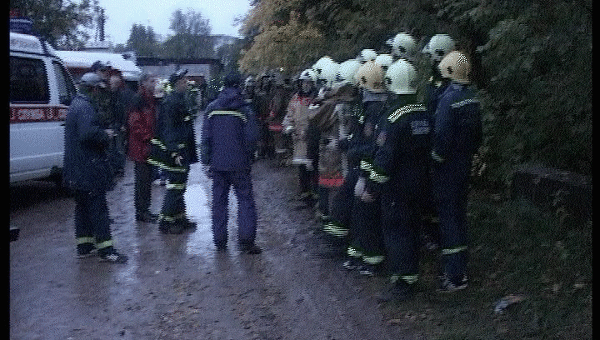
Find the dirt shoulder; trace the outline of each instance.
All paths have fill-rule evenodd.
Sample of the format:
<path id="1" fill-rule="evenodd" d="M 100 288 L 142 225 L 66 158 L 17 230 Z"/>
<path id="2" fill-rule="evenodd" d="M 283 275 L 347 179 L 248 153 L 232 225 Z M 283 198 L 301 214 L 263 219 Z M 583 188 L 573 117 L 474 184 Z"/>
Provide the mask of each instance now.
<path id="1" fill-rule="evenodd" d="M 110 213 L 113 220 L 113 236 L 119 250 L 129 255 L 129 262 L 123 266 L 98 263 L 98 258 L 76 259 L 73 226 L 73 200 L 69 195 L 57 194 L 52 187 L 34 183 L 11 190 L 11 223 L 21 229 L 20 240 L 10 243 L 10 339 L 318 339 L 415 339 L 404 327 L 385 318 L 373 296 L 386 285 L 383 278 L 365 278 L 342 269 L 340 254 L 323 242 L 311 209 L 304 209 L 292 198 L 296 192 L 296 173 L 294 168 L 278 167 L 272 161 L 259 161 L 254 165 L 253 174 L 259 221 L 257 242 L 265 251 L 260 255 L 241 255 L 236 248 L 235 209 L 231 209 L 229 250 L 221 253 L 216 251 L 211 240 L 208 194 L 210 183 L 197 165 L 191 170 L 187 200 L 193 201 L 192 216 L 199 224 L 197 231 L 181 235 L 161 235 L 156 226 L 134 221 L 132 166 L 128 164 L 125 176 L 108 196 Z M 154 187 L 152 205 L 154 212 L 160 208 L 165 187 Z"/>

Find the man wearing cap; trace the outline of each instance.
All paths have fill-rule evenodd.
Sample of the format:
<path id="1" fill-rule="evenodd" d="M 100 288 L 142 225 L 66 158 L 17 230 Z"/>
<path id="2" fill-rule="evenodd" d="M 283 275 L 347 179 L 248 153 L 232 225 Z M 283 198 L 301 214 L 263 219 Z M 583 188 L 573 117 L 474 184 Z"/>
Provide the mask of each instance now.
<path id="1" fill-rule="evenodd" d="M 110 228 L 109 213 L 106 198 L 106 192 L 111 186 L 112 178 L 107 150 L 111 139 L 114 135 L 114 131 L 101 127 L 99 121 L 99 112 L 94 100 L 98 95 L 102 82 L 100 77 L 93 73 L 85 73 L 81 80 L 80 91 L 73 100 L 68 110 L 65 125 L 65 144 L 63 178 L 65 185 L 74 190 L 75 204 L 75 229 L 78 257 L 82 258 L 92 255 L 93 251 L 97 250 L 101 260 L 116 263 L 124 263 L 128 260 L 125 255 L 120 254 L 114 249 Z"/>
<path id="2" fill-rule="evenodd" d="M 99 59 L 97 61 L 93 63 L 89 70 L 89 72 L 91 72 L 97 74 L 105 84 L 107 84 L 109 80 L 110 74 L 110 70 L 111 66 L 106 63 L 102 63 Z"/>
<path id="3" fill-rule="evenodd" d="M 111 67 L 107 64 L 103 63 L 99 60 L 94 62 L 88 71 L 97 75 L 100 79 L 102 84 L 100 88 L 100 92 L 97 99 L 99 105 L 99 109 L 101 114 L 101 118 L 107 121 L 111 121 L 110 114 L 110 94 L 109 90 L 110 78 L 110 71 Z"/>
<path id="4" fill-rule="evenodd" d="M 253 192 L 251 177 L 251 164 L 258 137 L 258 128 L 254 112 L 244 98 L 240 87 L 241 81 L 241 76 L 235 72 L 226 76 L 224 80 L 224 88 L 219 94 L 217 98 L 207 106 L 202 127 L 201 163 L 210 167 L 212 182 L 212 220 L 213 240 L 217 249 L 222 250 L 226 249 L 228 234 L 227 228 L 228 220 L 228 200 L 230 187 L 233 186 L 238 204 L 238 244 L 241 251 L 247 254 L 258 254 L 262 251 L 255 243 L 257 224 L 257 215 Z"/>
<path id="5" fill-rule="evenodd" d="M 152 139 L 153 149 L 148 162 L 166 171 L 169 182 L 159 217 L 159 228 L 161 232 L 169 234 L 178 234 L 187 229 L 195 229 L 195 224 L 187 219 L 186 215 L 184 197 L 190 164 L 198 162 L 195 141 L 193 123 L 193 115 L 189 112 L 185 97 L 187 86 L 186 70 L 179 70 L 170 76 L 169 82 L 174 90 L 164 98 L 161 108 L 160 118 L 158 124 L 156 137 Z"/>
<path id="6" fill-rule="evenodd" d="M 113 106 L 113 101 L 111 87 L 110 74 L 111 68 L 109 65 L 98 60 L 91 65 L 89 72 L 97 75 L 101 80 L 101 85 L 98 94 L 94 97 L 99 113 L 100 126 L 105 129 L 111 129 L 115 130 L 117 134 L 116 138 L 113 138 L 107 150 L 110 160 L 110 171 L 113 176 L 113 188 L 117 178 L 122 172 L 121 166 L 120 162 L 124 160 L 117 146 L 117 139 L 121 139 L 119 135 L 119 129 L 115 127 L 121 124 L 120 119 L 115 114 L 117 110 Z"/>

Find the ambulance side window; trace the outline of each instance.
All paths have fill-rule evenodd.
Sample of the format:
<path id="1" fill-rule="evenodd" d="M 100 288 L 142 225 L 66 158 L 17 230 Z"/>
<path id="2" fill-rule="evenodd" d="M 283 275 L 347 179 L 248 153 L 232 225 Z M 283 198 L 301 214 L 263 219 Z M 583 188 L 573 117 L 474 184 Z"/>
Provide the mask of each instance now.
<path id="1" fill-rule="evenodd" d="M 10 103 L 49 103 L 50 97 L 47 74 L 43 60 L 39 59 L 16 57 L 10 56 Z"/>
<path id="2" fill-rule="evenodd" d="M 57 78 L 58 87 L 59 95 L 59 102 L 64 105 L 69 105 L 77 92 L 70 76 L 61 64 L 55 61 L 53 61 L 54 72 Z"/>

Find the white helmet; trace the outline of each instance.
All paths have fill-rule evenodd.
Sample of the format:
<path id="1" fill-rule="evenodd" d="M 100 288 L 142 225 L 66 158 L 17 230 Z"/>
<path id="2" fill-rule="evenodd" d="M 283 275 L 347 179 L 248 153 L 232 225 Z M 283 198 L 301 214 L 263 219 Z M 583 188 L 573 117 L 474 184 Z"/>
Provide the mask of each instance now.
<path id="1" fill-rule="evenodd" d="M 343 62 L 339 65 L 338 71 L 336 75 L 336 83 L 341 84 L 351 83 L 357 85 L 357 80 L 355 79 L 355 75 L 361 65 L 361 64 L 358 60 L 354 59 L 350 59 Z"/>
<path id="2" fill-rule="evenodd" d="M 326 65 L 331 63 L 335 63 L 335 62 L 331 57 L 327 56 L 323 56 L 311 67 L 315 72 L 317 76 L 318 77 L 321 73 L 323 69 Z"/>
<path id="3" fill-rule="evenodd" d="M 360 53 L 359 60 L 362 64 L 363 63 L 370 61 L 374 61 L 376 59 L 377 55 L 376 51 L 372 49 L 363 49 Z"/>
<path id="4" fill-rule="evenodd" d="M 396 35 L 389 43 L 392 48 L 392 55 L 397 58 L 401 58 L 413 55 L 416 51 L 416 41 L 412 36 L 405 32 L 401 32 Z"/>
<path id="5" fill-rule="evenodd" d="M 469 83 L 469 75 L 471 66 L 469 61 L 467 57 L 462 53 L 457 51 L 452 51 L 445 56 L 439 64 L 438 67 L 442 76 L 446 78 L 450 79 L 459 83 L 465 84 Z"/>
<path id="6" fill-rule="evenodd" d="M 384 72 L 382 68 L 379 64 L 374 61 L 368 61 L 361 66 L 358 70 L 355 76 L 358 82 L 359 86 L 367 89 L 372 92 L 385 92 L 384 77 Z"/>
<path id="7" fill-rule="evenodd" d="M 387 71 L 385 77 L 385 83 L 388 91 L 398 94 L 412 94 L 416 93 L 416 87 L 417 73 L 415 67 L 405 59 L 399 59 L 390 66 Z"/>
<path id="8" fill-rule="evenodd" d="M 375 62 L 382 66 L 384 70 L 387 70 L 389 66 L 393 63 L 393 57 L 389 54 L 381 54 L 376 57 Z"/>
<path id="9" fill-rule="evenodd" d="M 244 84 L 246 87 L 250 86 L 254 86 L 255 84 L 255 80 L 253 76 L 248 76 L 245 80 Z"/>
<path id="10" fill-rule="evenodd" d="M 432 61 L 438 63 L 449 53 L 455 49 L 455 43 L 453 39 L 449 35 L 445 34 L 437 34 L 432 37 L 428 43 L 424 48 L 422 52 L 429 55 Z"/>
<path id="11" fill-rule="evenodd" d="M 317 79 L 317 76 L 314 70 L 312 69 L 304 69 L 306 70 L 302 71 L 298 79 L 301 80 L 309 80 L 315 83 L 316 83 Z"/>
<path id="12" fill-rule="evenodd" d="M 321 79 L 325 81 L 325 86 L 330 87 L 334 84 L 333 83 L 336 79 L 336 77 L 340 64 L 339 64 L 335 62 L 330 62 L 332 63 L 327 63 L 322 67 L 321 72 L 316 78 Z"/>

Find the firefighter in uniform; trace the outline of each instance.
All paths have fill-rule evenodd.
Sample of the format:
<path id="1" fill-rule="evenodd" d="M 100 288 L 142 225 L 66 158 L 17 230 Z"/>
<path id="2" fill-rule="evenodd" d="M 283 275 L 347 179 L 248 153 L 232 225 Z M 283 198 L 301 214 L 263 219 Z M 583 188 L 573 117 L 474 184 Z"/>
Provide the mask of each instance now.
<path id="1" fill-rule="evenodd" d="M 164 233 L 178 234 L 187 229 L 195 229 L 195 223 L 189 220 L 186 216 L 184 197 L 190 164 L 198 162 L 195 144 L 193 117 L 188 107 L 186 100 L 187 80 L 186 75 L 188 70 L 179 70 L 170 76 L 169 82 L 173 89 L 162 101 L 157 126 L 157 136 L 151 140 L 152 146 L 152 152 L 147 162 L 159 167 L 165 171 L 169 182 L 166 187 L 166 192 L 158 219 L 160 231 Z"/>
<path id="2" fill-rule="evenodd" d="M 290 99 L 291 95 L 285 85 L 285 80 L 282 74 L 276 73 L 274 76 L 272 92 L 273 92 L 269 105 L 268 128 L 269 133 L 273 142 L 274 152 L 278 164 L 282 164 L 286 151 L 284 141 L 282 137 L 282 132 L 283 128 L 281 123 L 286 113 L 287 105 Z"/>
<path id="3" fill-rule="evenodd" d="M 435 34 L 422 51 L 430 60 L 431 64 L 431 76 L 426 85 L 425 94 L 426 96 L 425 101 L 428 111 L 433 116 L 437 108 L 440 96 L 444 93 L 450 83 L 449 79 L 443 77 L 439 70 L 438 66 L 443 57 L 455 49 L 455 45 L 454 41 L 448 34 Z M 425 203 L 423 219 L 423 230 L 421 234 L 422 242 L 428 250 L 433 250 L 439 248 L 440 239 L 439 222 L 431 189 L 428 189 L 428 199 Z"/>
<path id="4" fill-rule="evenodd" d="M 391 65 L 386 74 L 386 84 L 395 100 L 386 118 L 386 126 L 379 135 L 377 141 L 379 147 L 371 164 L 365 190 L 363 196 L 380 197 L 382 228 L 386 250 L 388 271 L 391 275 L 392 289 L 386 294 L 397 299 L 402 300 L 412 296 L 413 286 L 418 277 L 418 265 L 420 246 L 419 237 L 424 193 L 428 177 L 432 126 L 432 119 L 425 106 L 417 103 L 414 84 L 417 74 L 413 65 L 406 60 L 400 59 Z M 391 298 L 384 295 L 385 300 Z"/>
<path id="5" fill-rule="evenodd" d="M 435 115 L 432 156 L 434 162 L 432 174 L 432 186 L 440 223 L 441 238 L 442 274 L 439 290 L 445 293 L 467 288 L 467 276 L 466 269 L 468 252 L 467 199 L 469 188 L 469 177 L 474 154 L 478 151 L 482 138 L 482 126 L 480 104 L 469 84 L 470 62 L 463 53 L 453 51 L 444 57 L 438 66 L 442 75 L 452 80 L 440 99 Z"/>
<path id="6" fill-rule="evenodd" d="M 364 119 L 362 113 L 362 104 L 355 77 L 357 71 L 361 65 L 357 59 L 350 59 L 340 64 L 336 77 L 337 86 L 343 89 L 344 96 L 340 96 L 334 110 L 337 114 L 339 122 L 337 147 L 341 153 L 341 161 L 343 181 L 336 194 L 331 200 L 330 212 L 330 219 L 323 221 L 323 231 L 334 238 L 346 241 L 350 238 L 349 229 L 354 196 L 354 187 L 356 183 L 359 159 L 348 159 L 348 150 L 362 143 Z"/>
<path id="7" fill-rule="evenodd" d="M 282 122 L 282 125 L 284 133 L 291 134 L 293 143 L 293 153 L 292 164 L 298 166 L 300 194 L 299 198 L 309 203 L 316 192 L 316 170 L 313 165 L 314 160 L 309 157 L 308 142 L 308 107 L 313 103 L 315 95 L 315 86 L 317 78 L 315 72 L 311 69 L 306 69 L 299 75 L 299 90 L 291 99 L 288 104 L 286 114 Z"/>
<path id="8" fill-rule="evenodd" d="M 378 198 L 371 199 L 361 198 L 366 178 L 370 170 L 372 159 L 377 149 L 376 138 L 381 125 L 387 97 L 384 82 L 384 74 L 381 66 L 373 60 L 363 64 L 357 72 L 356 77 L 363 90 L 363 107 L 365 118 L 364 130 L 363 134 L 364 138 L 361 144 L 349 151 L 349 158 L 359 158 L 359 173 L 354 190 L 355 198 L 353 206 L 351 227 L 353 238 L 348 248 L 347 253 L 350 258 L 342 265 L 348 269 L 359 269 L 361 274 L 372 276 L 380 269 L 385 257 L 385 252 L 380 222 L 380 206 Z"/>
<path id="9" fill-rule="evenodd" d="M 259 77 L 255 95 L 254 98 L 256 110 L 256 114 L 258 121 L 260 134 L 260 138 L 258 144 L 257 156 L 259 159 L 270 158 L 274 158 L 274 146 L 271 134 L 269 133 L 268 122 L 270 110 L 269 105 L 273 95 L 272 91 L 273 89 L 273 84 L 272 77 L 266 72 Z"/>
<path id="10" fill-rule="evenodd" d="M 202 164 L 210 167 L 212 182 L 212 222 L 213 240 L 217 249 L 222 251 L 226 248 L 228 236 L 227 226 L 228 222 L 228 202 L 230 187 L 233 186 L 238 204 L 238 241 L 241 252 L 252 254 L 259 254 L 262 250 L 255 243 L 257 224 L 257 215 L 253 192 L 251 177 L 251 166 L 258 136 L 258 128 L 254 112 L 249 104 L 244 100 L 240 86 L 241 78 L 237 73 L 227 74 L 224 80 L 224 88 L 213 102 L 206 107 L 202 130 L 201 155 Z"/>
<path id="11" fill-rule="evenodd" d="M 85 73 L 81 79 L 80 93 L 74 98 L 68 110 L 65 125 L 65 143 L 63 180 L 65 185 L 74 190 L 75 204 L 75 231 L 77 243 L 77 253 L 80 258 L 90 256 L 95 249 L 102 260 L 114 263 L 125 263 L 127 259 L 126 255 L 119 254 L 114 248 L 110 228 L 109 213 L 105 194 L 112 184 L 112 176 L 108 151 L 110 139 L 115 137 L 115 132 L 102 126 L 102 121 L 95 98 L 99 95 L 100 87 L 104 85 L 100 77 L 93 73 Z"/>
<path id="12" fill-rule="evenodd" d="M 120 125 L 120 120 L 112 106 L 113 102 L 111 97 L 110 80 L 112 70 L 111 66 L 98 60 L 92 64 L 89 70 L 99 76 L 104 85 L 95 99 L 100 116 L 101 126 L 106 129 L 111 129 L 115 130 L 115 126 Z M 119 151 L 117 145 L 117 138 L 111 139 L 111 140 L 111 142 L 107 151 L 110 159 L 110 171 L 113 175 L 113 185 L 110 189 L 114 188 L 115 181 L 118 178 L 120 162 L 116 160 L 120 158 Z"/>
<path id="13" fill-rule="evenodd" d="M 330 191 L 340 186 L 343 179 L 341 169 L 341 154 L 337 151 L 338 129 L 338 116 L 334 109 L 336 105 L 338 95 L 344 95 L 338 92 L 338 88 L 334 89 L 333 86 L 339 66 L 336 62 L 331 62 L 324 65 L 320 71 L 320 77 L 323 83 L 320 93 L 313 104 L 309 108 L 309 125 L 314 131 L 315 138 L 318 138 L 315 143 L 318 150 L 317 162 L 318 168 L 318 201 L 315 214 L 318 220 L 324 221 L 329 219 L 329 211 Z"/>
<path id="14" fill-rule="evenodd" d="M 317 207 L 315 215 L 321 217 L 323 212 L 318 206 L 324 200 L 328 199 L 328 190 L 319 184 L 319 178 L 320 158 L 321 154 L 320 149 L 321 133 L 322 131 L 310 118 L 307 130 L 307 153 L 308 157 L 312 162 L 312 167 L 314 170 L 312 173 L 312 180 L 315 190 L 311 196 L 309 205 Z M 327 97 L 331 87 L 331 83 L 334 79 L 339 67 L 338 63 L 328 56 L 322 56 L 311 68 L 315 73 L 317 78 L 316 85 L 316 90 L 317 96 L 311 105 L 309 105 L 309 119 L 315 111 L 319 111 L 320 103 Z"/>

